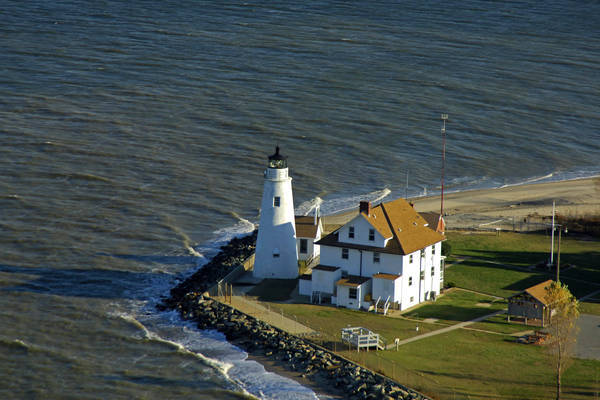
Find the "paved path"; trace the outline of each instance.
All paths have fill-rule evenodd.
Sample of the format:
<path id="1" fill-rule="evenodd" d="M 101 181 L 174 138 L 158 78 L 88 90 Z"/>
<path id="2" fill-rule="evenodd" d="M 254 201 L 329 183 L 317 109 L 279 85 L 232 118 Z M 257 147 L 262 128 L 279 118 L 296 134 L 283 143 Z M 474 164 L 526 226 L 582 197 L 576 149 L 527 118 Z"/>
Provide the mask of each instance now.
<path id="1" fill-rule="evenodd" d="M 577 324 L 580 330 L 577 339 L 575 353 L 576 357 L 590 359 L 600 360 L 600 316 L 585 314 L 581 314 L 578 320 Z"/>
<path id="2" fill-rule="evenodd" d="M 302 335 L 313 334 L 316 332 L 308 327 L 299 323 L 295 320 L 289 318 L 281 314 L 268 309 L 260 304 L 251 300 L 247 299 L 242 296 L 233 296 L 231 306 L 246 314 L 250 315 L 271 325 L 295 335 Z"/>
<path id="3" fill-rule="evenodd" d="M 452 331 L 454 330 L 463 328 L 477 322 L 479 322 L 492 317 L 496 315 L 506 313 L 506 310 L 500 310 L 493 313 L 479 317 L 469 321 L 459 323 L 448 327 L 433 331 L 420 335 L 410 338 L 399 341 L 398 346 L 399 346 L 419 340 Z M 390 343 L 385 349 L 392 349 L 396 347 L 396 343 Z"/>

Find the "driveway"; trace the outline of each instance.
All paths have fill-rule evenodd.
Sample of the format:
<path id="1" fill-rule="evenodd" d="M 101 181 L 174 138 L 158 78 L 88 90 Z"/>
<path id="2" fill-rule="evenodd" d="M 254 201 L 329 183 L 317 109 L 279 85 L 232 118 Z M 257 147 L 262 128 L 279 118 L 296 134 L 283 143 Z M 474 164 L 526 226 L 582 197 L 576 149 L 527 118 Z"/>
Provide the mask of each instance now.
<path id="1" fill-rule="evenodd" d="M 579 358 L 593 359 L 600 360 L 600 316 L 585 314 L 581 314 L 578 321 L 578 325 L 580 329 L 575 350 L 575 356 Z"/>

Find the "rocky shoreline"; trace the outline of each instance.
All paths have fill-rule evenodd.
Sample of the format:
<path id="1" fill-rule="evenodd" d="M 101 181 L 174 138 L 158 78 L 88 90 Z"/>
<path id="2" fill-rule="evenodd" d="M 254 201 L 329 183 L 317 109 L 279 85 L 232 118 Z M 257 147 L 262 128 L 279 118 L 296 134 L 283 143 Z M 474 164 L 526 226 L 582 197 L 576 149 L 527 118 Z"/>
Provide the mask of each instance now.
<path id="1" fill-rule="evenodd" d="M 227 305 L 214 300 L 203 293 L 251 255 L 254 250 L 256 232 L 245 237 L 234 239 L 222 248 L 221 252 L 197 272 L 171 290 L 171 295 L 159 308 L 177 310 L 183 319 L 196 322 L 199 329 L 215 329 L 223 333 L 229 341 L 242 348 L 250 354 L 262 355 L 281 362 L 289 370 L 301 372 L 303 378 L 325 381 L 347 399 L 400 399 L 404 400 L 427 399 L 424 395 L 362 367 L 308 341 L 290 334 L 247 315 Z"/>

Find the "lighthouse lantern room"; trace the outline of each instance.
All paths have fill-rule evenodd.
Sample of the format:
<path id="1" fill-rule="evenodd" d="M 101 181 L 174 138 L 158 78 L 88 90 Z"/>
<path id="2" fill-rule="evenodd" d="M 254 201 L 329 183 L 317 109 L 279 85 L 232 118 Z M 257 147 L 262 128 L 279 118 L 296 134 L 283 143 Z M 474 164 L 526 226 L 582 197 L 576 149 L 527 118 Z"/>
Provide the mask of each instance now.
<path id="1" fill-rule="evenodd" d="M 277 145 L 275 154 L 268 157 L 268 166 L 264 173 L 264 185 L 257 241 L 253 275 L 257 278 L 269 278 L 292 279 L 298 277 L 298 261 L 292 188 L 287 166 L 287 157 L 283 156 Z"/>

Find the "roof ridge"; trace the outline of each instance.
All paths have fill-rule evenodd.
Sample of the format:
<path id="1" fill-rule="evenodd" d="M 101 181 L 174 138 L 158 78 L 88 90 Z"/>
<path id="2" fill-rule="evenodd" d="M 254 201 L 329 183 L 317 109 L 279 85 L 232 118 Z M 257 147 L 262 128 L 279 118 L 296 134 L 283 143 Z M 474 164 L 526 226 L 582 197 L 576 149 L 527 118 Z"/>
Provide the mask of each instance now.
<path id="1" fill-rule="evenodd" d="M 391 221 L 385 206 L 386 203 L 382 202 L 380 205 L 389 227 L 390 227 L 391 231 L 392 231 L 393 239 L 395 239 L 399 246 L 402 253 L 405 253 L 404 249 Z"/>

